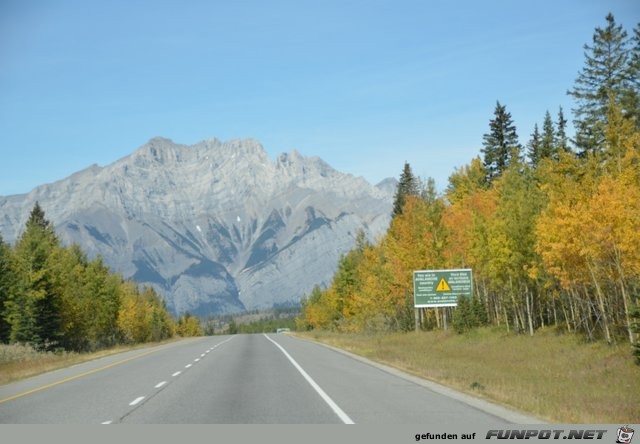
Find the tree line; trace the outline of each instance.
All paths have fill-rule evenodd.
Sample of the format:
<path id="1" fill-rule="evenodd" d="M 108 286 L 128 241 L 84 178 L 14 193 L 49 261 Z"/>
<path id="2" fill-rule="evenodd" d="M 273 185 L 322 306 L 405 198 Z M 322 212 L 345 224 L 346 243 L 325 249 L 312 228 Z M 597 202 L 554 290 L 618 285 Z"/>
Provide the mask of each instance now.
<path id="1" fill-rule="evenodd" d="M 415 326 L 413 303 L 413 271 L 425 269 L 473 268 L 474 300 L 461 300 L 457 309 L 442 308 L 421 311 L 419 325 L 425 329 L 442 327 L 445 310 L 459 332 L 483 324 L 499 325 L 511 331 L 533 333 L 540 327 L 552 325 L 583 334 L 590 340 L 601 338 L 610 343 L 621 340 L 635 342 L 638 328 L 640 293 L 640 23 L 630 38 L 610 13 L 605 28 L 596 28 L 592 45 L 585 45 L 585 64 L 569 94 L 575 99 L 574 120 L 575 138 L 568 139 L 563 109 L 559 108 L 555 122 L 547 110 L 540 132 L 538 124 L 525 147 L 519 141 L 516 127 L 505 105 L 498 102 L 483 141 L 481 155 L 451 174 L 445 193 L 437 194 L 432 178 L 424 182 L 414 176 L 409 163 L 405 163 L 396 192 L 391 224 L 385 235 L 371 245 L 360 232 L 354 249 L 342 257 L 331 285 L 325 289 L 316 288 L 303 301 L 303 312 L 298 321 L 299 327 L 355 331 L 410 330 Z"/>
<path id="2" fill-rule="evenodd" d="M 175 335 L 190 336 L 203 334 L 199 320 L 186 313 L 176 321 L 168 311 L 165 303 L 152 287 L 141 288 L 134 282 L 123 280 L 120 275 L 112 273 L 100 257 L 90 260 L 78 245 L 62 246 L 51 223 L 47 220 L 41 207 L 37 202 L 31 212 L 24 231 L 14 246 L 6 244 L 0 235 L 0 343 L 27 343 L 40 350 L 53 350 L 90 351 L 115 345 L 164 340 Z"/>

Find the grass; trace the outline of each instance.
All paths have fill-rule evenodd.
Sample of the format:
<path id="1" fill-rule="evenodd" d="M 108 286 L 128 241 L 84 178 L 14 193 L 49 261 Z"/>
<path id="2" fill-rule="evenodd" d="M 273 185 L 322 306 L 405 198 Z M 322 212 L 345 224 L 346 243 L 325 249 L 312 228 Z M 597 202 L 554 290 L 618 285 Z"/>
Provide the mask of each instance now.
<path id="1" fill-rule="evenodd" d="M 320 332 L 296 333 L 302 336 L 332 345 L 450 387 L 530 413 L 549 422 L 562 423 L 635 423 L 640 417 L 640 367 L 634 364 L 629 344 L 610 346 L 603 343 L 585 343 L 577 336 L 557 334 L 554 329 L 540 330 L 533 337 L 512 335 L 494 328 L 485 328 L 463 335 L 447 332 L 398 333 L 373 335 Z"/>
<path id="2" fill-rule="evenodd" d="M 175 338 L 157 343 L 148 343 L 129 346 L 121 345 L 91 353 L 59 352 L 44 352 L 38 351 L 28 345 L 20 344 L 0 344 L 0 386 L 5 384 L 47 372 L 111 355 L 137 349 L 175 341 Z"/>

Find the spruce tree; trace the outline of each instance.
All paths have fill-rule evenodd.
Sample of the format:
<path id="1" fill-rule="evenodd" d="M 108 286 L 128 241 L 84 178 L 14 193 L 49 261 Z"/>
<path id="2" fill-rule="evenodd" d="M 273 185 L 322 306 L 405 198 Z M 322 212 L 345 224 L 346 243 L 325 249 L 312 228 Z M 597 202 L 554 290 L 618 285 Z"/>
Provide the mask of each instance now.
<path id="1" fill-rule="evenodd" d="M 551 116 L 549 112 L 550 111 L 546 111 L 543 123 L 543 129 L 541 141 L 541 158 L 556 158 L 555 133 Z"/>
<path id="2" fill-rule="evenodd" d="M 541 136 L 538 127 L 537 122 L 534 126 L 534 130 L 532 134 L 531 133 L 531 138 L 527 146 L 528 148 L 527 154 L 529 158 L 531 164 L 534 169 L 536 167 L 541 157 Z"/>
<path id="3" fill-rule="evenodd" d="M 11 251 L 8 245 L 4 243 L 1 234 L 0 237 L 0 343 L 8 342 L 10 331 L 10 325 L 5 318 L 7 314 L 6 311 L 6 305 L 13 279 L 13 275 L 10 264 L 10 255 Z"/>
<path id="4" fill-rule="evenodd" d="M 487 182 L 491 183 L 495 179 L 500 176 L 513 160 L 520 157 L 522 148 L 518 141 L 517 132 L 510 113 L 506 111 L 506 107 L 502 105 L 498 100 L 494 113 L 495 118 L 490 121 L 490 132 L 483 135 L 483 149 L 481 150 L 484 156 L 484 164 L 488 172 Z"/>
<path id="5" fill-rule="evenodd" d="M 566 133 L 566 127 L 567 121 L 564 116 L 562 107 L 560 105 L 556 125 L 556 134 L 555 145 L 558 152 L 563 151 L 565 152 L 569 150 L 568 139 Z"/>
<path id="6" fill-rule="evenodd" d="M 24 232 L 16 244 L 15 252 L 14 269 L 17 279 L 15 290 L 7 300 L 7 319 L 11 325 L 10 340 L 14 342 L 25 342 L 30 343 L 39 348 L 56 346 L 61 334 L 60 311 L 59 299 L 53 290 L 52 282 L 48 274 L 48 260 L 55 247 L 59 248 L 58 242 L 53 226 L 45 217 L 44 212 L 37 202 L 31 213 Z"/>
<path id="7" fill-rule="evenodd" d="M 418 189 L 418 182 L 413 174 L 409 163 L 405 162 L 403 170 L 397 188 L 394 200 L 392 216 L 394 217 L 398 215 L 402 214 L 404 205 L 406 201 L 406 196 L 417 196 L 419 192 Z"/>
<path id="8" fill-rule="evenodd" d="M 579 154 L 583 156 L 588 152 L 595 152 L 601 147 L 604 140 L 604 128 L 610 97 L 618 103 L 624 99 L 628 102 L 632 87 L 629 77 L 629 54 L 627 33 L 623 30 L 621 25 L 617 25 L 613 16 L 610 12 L 606 17 L 607 25 L 604 29 L 596 28 L 593 38 L 592 46 L 584 44 L 585 65 L 580 72 L 573 88 L 567 93 L 575 98 L 577 106 L 573 111 L 575 116 L 574 125 L 576 130 L 575 143 L 579 150 Z"/>
<path id="9" fill-rule="evenodd" d="M 630 55 L 626 73 L 626 78 L 630 86 L 624 90 L 621 99 L 621 103 L 625 116 L 634 120 L 636 129 L 640 130 L 640 23 L 635 27 L 631 42 Z"/>

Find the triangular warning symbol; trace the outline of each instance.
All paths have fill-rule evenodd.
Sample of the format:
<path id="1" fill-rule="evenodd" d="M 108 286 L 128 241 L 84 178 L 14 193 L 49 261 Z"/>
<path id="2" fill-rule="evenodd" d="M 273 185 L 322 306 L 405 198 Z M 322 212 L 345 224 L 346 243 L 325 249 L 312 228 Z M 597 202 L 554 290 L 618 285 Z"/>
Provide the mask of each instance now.
<path id="1" fill-rule="evenodd" d="M 435 291 L 438 292 L 446 292 L 451 291 L 451 289 L 449 285 L 446 281 L 444 277 L 442 277 Z"/>

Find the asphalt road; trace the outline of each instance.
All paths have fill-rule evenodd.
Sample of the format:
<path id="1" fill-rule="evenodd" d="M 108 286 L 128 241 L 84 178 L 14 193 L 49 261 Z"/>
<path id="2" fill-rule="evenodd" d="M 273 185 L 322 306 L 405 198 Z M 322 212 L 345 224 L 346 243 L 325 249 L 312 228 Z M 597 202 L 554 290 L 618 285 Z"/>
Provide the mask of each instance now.
<path id="1" fill-rule="evenodd" d="M 470 426 L 486 426 L 513 423 L 538 423 L 537 419 L 485 402 L 329 348 L 284 334 L 261 334 L 197 338 L 125 353 L 85 363 L 0 387 L 0 423 L 114 424 L 118 423 L 267 424 L 367 423 L 372 424 L 446 424 L 455 421 Z"/>

